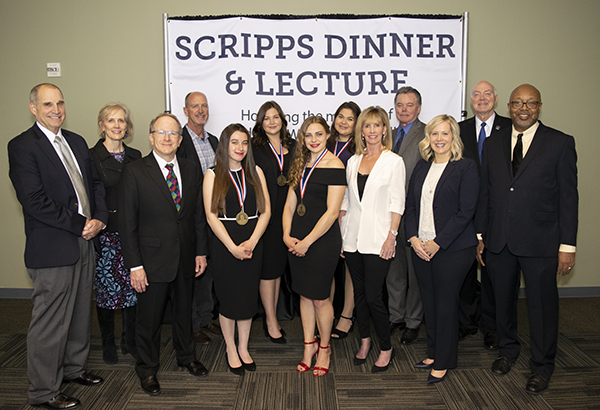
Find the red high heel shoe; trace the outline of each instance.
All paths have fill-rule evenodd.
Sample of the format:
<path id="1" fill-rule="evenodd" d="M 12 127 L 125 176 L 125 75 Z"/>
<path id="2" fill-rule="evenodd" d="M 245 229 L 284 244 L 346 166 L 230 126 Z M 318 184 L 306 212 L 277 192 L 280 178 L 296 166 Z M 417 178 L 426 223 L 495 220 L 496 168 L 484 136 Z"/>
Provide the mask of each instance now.
<path id="1" fill-rule="evenodd" d="M 318 351 L 318 348 L 312 356 L 309 364 L 305 364 L 304 362 L 300 362 L 298 366 L 300 369 L 296 368 L 297 372 L 301 373 L 306 372 L 310 370 L 312 364 L 312 360 L 316 355 Z M 317 338 L 315 337 L 314 341 L 310 342 L 304 342 L 305 345 L 311 345 L 317 343 Z"/>
<path id="2" fill-rule="evenodd" d="M 322 377 L 326 375 L 328 373 L 329 369 L 324 367 L 318 366 L 315 365 L 313 372 L 313 376 L 318 377 Z M 319 345 L 319 349 L 329 349 L 329 356 L 331 356 L 331 345 L 329 345 L 324 347 Z M 322 374 L 318 374 L 315 372 L 323 372 Z"/>

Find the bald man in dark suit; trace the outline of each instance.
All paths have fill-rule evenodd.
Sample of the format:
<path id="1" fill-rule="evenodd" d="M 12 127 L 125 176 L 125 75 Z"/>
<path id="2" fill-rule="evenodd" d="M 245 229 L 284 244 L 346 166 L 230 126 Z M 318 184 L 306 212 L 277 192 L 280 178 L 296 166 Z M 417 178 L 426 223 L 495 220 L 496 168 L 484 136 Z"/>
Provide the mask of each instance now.
<path id="1" fill-rule="evenodd" d="M 466 276 L 460 295 L 460 317 L 459 340 L 464 340 L 467 336 L 476 334 L 479 328 L 484 336 L 484 347 L 490 351 L 498 348 L 496 335 L 495 314 L 495 303 L 491 286 L 486 268 L 481 266 L 481 279 L 480 294 L 478 294 L 479 284 L 477 280 L 477 270 L 479 264 L 474 256 L 474 262 Z M 459 123 L 460 135 L 464 145 L 463 156 L 475 160 L 479 172 L 481 165 L 481 156 L 483 144 L 486 138 L 504 129 L 511 127 L 511 122 L 509 118 L 498 115 L 494 110 L 498 100 L 497 90 L 492 84 L 486 81 L 481 81 L 473 87 L 471 94 L 471 105 L 475 115 L 470 118 Z"/>
<path id="2" fill-rule="evenodd" d="M 484 142 L 481 175 L 480 198 L 476 215 L 476 230 L 482 234 L 477 253 L 480 262 L 487 267 L 496 300 L 496 321 L 500 355 L 492 364 L 492 372 L 500 376 L 508 373 L 519 356 L 520 346 L 517 335 L 517 289 L 522 271 L 527 293 L 532 357 L 529 361 L 531 373 L 526 384 L 526 392 L 537 395 L 548 388 L 548 382 L 554 370 L 558 336 L 558 291 L 555 276 L 568 275 L 575 264 L 575 256 L 578 219 L 577 158 L 574 138 L 542 124 L 538 119 L 542 104 L 540 92 L 532 85 L 524 84 L 515 89 L 511 94 L 508 106 L 513 126 L 490 137 Z M 484 249 L 487 250 L 485 258 L 481 258 Z"/>

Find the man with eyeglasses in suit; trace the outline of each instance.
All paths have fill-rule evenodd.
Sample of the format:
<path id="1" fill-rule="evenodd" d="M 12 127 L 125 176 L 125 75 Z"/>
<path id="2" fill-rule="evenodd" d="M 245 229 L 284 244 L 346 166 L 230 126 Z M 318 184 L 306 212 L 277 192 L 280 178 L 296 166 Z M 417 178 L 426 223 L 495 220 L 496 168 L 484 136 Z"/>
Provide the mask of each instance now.
<path id="1" fill-rule="evenodd" d="M 481 235 L 477 252 L 479 261 L 487 267 L 496 300 L 496 322 L 500 356 L 493 362 L 491 370 L 497 375 L 507 374 L 519 356 L 520 346 L 517 335 L 517 290 L 522 270 L 527 293 L 532 357 L 529 361 L 531 373 L 526 384 L 526 393 L 538 394 L 548 389 L 548 382 L 554 370 L 558 336 L 558 293 L 556 276 L 568 275 L 575 264 L 575 253 L 578 219 L 577 158 L 574 138 L 542 124 L 538 119 L 542 106 L 541 94 L 533 85 L 523 84 L 512 91 L 508 105 L 513 126 L 486 139 L 483 147 L 480 198 L 475 220 L 477 230 Z M 484 248 L 487 254 L 482 259 Z"/>

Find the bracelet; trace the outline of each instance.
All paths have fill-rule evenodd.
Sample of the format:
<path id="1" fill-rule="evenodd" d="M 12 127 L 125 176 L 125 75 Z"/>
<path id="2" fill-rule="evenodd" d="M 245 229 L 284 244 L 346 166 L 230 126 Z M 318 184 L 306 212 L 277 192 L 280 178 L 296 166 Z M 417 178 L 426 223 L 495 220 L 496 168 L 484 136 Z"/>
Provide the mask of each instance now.
<path id="1" fill-rule="evenodd" d="M 411 248 L 416 241 L 417 240 L 419 239 L 417 238 L 416 238 L 411 242 L 410 243 Z"/>

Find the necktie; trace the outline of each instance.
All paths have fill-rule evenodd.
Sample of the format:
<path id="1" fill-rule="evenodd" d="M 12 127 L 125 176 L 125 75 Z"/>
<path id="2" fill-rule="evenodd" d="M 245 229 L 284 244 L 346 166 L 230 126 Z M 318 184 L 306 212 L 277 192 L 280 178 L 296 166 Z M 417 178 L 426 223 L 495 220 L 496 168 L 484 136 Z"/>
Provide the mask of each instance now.
<path id="1" fill-rule="evenodd" d="M 91 213 L 89 201 L 82 176 L 79 171 L 69 150 L 66 145 L 66 142 L 58 135 L 56 135 L 54 141 L 57 145 L 64 162 L 65 166 L 78 197 L 81 207 L 83 213 L 86 218 L 91 219 Z"/>
<path id="2" fill-rule="evenodd" d="M 174 202 L 178 213 L 180 212 L 181 207 L 180 203 L 181 199 L 178 181 L 173 169 L 174 165 L 171 163 L 169 163 L 164 166 L 168 169 L 167 182 L 168 187 L 171 193 L 172 198 Z"/>
<path id="3" fill-rule="evenodd" d="M 395 144 L 393 148 L 393 153 L 394 151 L 397 155 L 399 152 L 399 150 L 404 138 L 405 134 L 405 132 L 403 128 L 400 128 L 400 136 Z"/>
<path id="4" fill-rule="evenodd" d="M 517 135 L 517 142 L 514 148 L 513 152 L 512 167 L 513 173 L 513 177 L 516 176 L 523 159 L 523 147 L 522 138 L 523 134 L 522 133 Z"/>
<path id="5" fill-rule="evenodd" d="M 485 139 L 487 137 L 485 129 L 486 124 L 484 121 L 481 125 L 481 127 L 478 139 L 478 148 L 480 163 L 482 159 L 482 150 Z"/>

